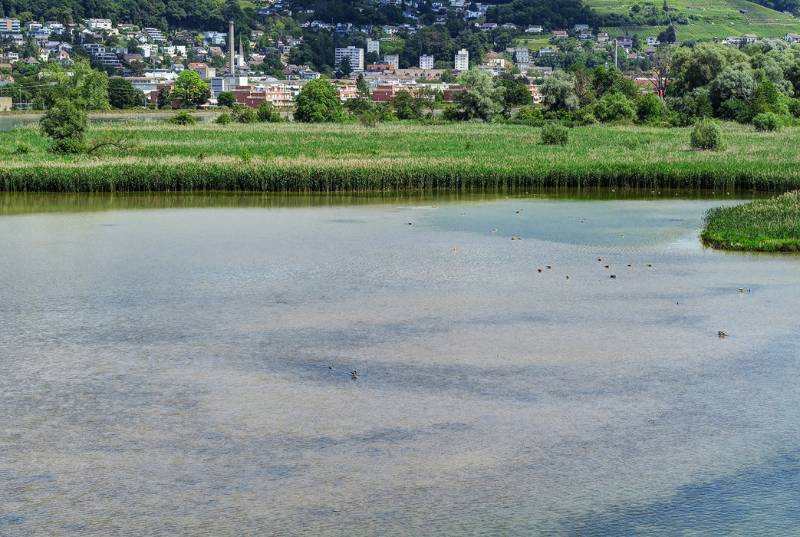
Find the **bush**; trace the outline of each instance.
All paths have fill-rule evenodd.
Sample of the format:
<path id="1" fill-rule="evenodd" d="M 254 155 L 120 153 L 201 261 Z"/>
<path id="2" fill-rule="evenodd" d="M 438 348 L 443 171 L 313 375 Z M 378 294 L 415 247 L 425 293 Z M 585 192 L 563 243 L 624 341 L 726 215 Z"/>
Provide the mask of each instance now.
<path id="1" fill-rule="evenodd" d="M 225 125 L 229 124 L 233 121 L 231 116 L 228 112 L 224 112 L 218 116 L 215 120 L 215 124 Z"/>
<path id="2" fill-rule="evenodd" d="M 86 146 L 83 140 L 68 138 L 63 138 L 61 139 L 54 139 L 51 146 L 51 150 L 55 153 L 66 154 L 79 154 L 86 151 Z"/>
<path id="3" fill-rule="evenodd" d="M 230 92 L 220 92 L 217 97 L 217 102 L 218 106 L 222 106 L 230 108 L 234 107 L 235 100 L 233 94 Z"/>
<path id="4" fill-rule="evenodd" d="M 770 112 L 767 112 L 756 115 L 753 119 L 753 124 L 756 130 L 762 132 L 770 132 L 780 130 L 781 126 L 781 120 L 778 115 Z"/>
<path id="5" fill-rule="evenodd" d="M 790 114 L 795 118 L 800 118 L 800 99 L 794 99 L 790 101 L 788 106 Z"/>
<path id="6" fill-rule="evenodd" d="M 235 122 L 245 124 L 255 123 L 257 121 L 258 117 L 255 111 L 249 107 L 243 106 L 238 106 L 233 109 L 232 114 L 232 118 Z"/>
<path id="7" fill-rule="evenodd" d="M 279 112 L 274 107 L 271 102 L 266 101 L 261 103 L 257 111 L 257 117 L 258 121 L 263 122 L 277 123 L 282 121 L 282 118 Z"/>
<path id="8" fill-rule="evenodd" d="M 196 118 L 191 114 L 186 111 L 180 111 L 168 119 L 168 122 L 175 125 L 194 125 L 196 122 Z"/>
<path id="9" fill-rule="evenodd" d="M 544 125 L 544 120 L 543 113 L 540 107 L 531 105 L 522 107 L 512 119 L 511 122 L 527 125 L 535 127 L 539 127 Z"/>
<path id="10" fill-rule="evenodd" d="M 82 152 L 85 148 L 83 143 L 87 122 L 87 116 L 85 111 L 78 108 L 70 101 L 61 100 L 47 111 L 40 121 L 40 130 L 42 134 L 52 139 L 53 143 L 51 147 L 52 151 L 59 153 L 75 153 Z"/>
<path id="11" fill-rule="evenodd" d="M 14 151 L 14 154 L 21 155 L 27 154 L 31 152 L 31 148 L 29 145 L 22 143 L 18 143 Z"/>
<path id="12" fill-rule="evenodd" d="M 721 131 L 719 127 L 713 120 L 703 119 L 696 123 L 691 135 L 691 147 L 701 150 L 719 150 L 722 146 L 721 135 Z"/>
<path id="13" fill-rule="evenodd" d="M 561 125 L 553 123 L 551 123 L 544 126 L 541 133 L 541 142 L 545 145 L 567 145 L 569 137 L 569 132 L 567 128 Z"/>
<path id="14" fill-rule="evenodd" d="M 662 100 L 656 94 L 648 94 L 640 96 L 636 103 L 636 113 L 639 123 L 654 123 L 660 121 L 663 117 L 665 112 L 665 108 Z"/>
<path id="15" fill-rule="evenodd" d="M 633 121 L 636 113 L 629 99 L 621 93 L 610 93 L 605 95 L 595 103 L 594 115 L 599 121 L 604 122 Z"/>
<path id="16" fill-rule="evenodd" d="M 358 119 L 360 124 L 366 127 L 374 127 L 377 125 L 379 118 L 379 114 L 377 110 L 371 109 L 363 112 L 358 115 Z"/>

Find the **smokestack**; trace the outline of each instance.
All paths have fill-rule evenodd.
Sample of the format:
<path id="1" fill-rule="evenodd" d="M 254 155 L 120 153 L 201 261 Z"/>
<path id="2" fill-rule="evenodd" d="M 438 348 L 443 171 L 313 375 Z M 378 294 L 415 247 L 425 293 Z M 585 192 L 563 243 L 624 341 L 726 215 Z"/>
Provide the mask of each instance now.
<path id="1" fill-rule="evenodd" d="M 229 25 L 229 62 L 230 74 L 232 77 L 235 73 L 234 44 L 234 22 L 230 20 Z"/>

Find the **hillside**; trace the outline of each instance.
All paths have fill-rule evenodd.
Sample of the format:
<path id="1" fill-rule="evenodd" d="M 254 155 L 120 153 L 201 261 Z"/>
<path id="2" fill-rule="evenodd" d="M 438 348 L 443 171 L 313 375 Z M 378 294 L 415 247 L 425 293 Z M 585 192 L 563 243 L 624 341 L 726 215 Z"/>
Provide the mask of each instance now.
<path id="1" fill-rule="evenodd" d="M 672 18 L 685 17 L 689 23 L 676 25 L 677 34 L 679 41 L 719 38 L 749 34 L 753 34 L 763 37 L 782 37 L 787 33 L 800 33 L 800 19 L 787 13 L 779 12 L 747 0 L 668 0 Z M 600 15 L 629 15 L 633 5 L 653 4 L 660 10 L 662 5 L 662 0 L 647 2 L 632 0 L 585 0 L 586 5 L 592 8 Z M 624 28 L 631 32 L 643 35 L 656 35 L 664 26 L 632 26 Z"/>

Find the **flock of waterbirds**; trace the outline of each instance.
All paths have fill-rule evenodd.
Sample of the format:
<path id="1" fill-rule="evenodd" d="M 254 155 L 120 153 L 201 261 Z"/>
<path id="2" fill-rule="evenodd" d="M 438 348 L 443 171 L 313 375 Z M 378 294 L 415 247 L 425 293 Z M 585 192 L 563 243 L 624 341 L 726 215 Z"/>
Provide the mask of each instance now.
<path id="1" fill-rule="evenodd" d="M 553 270 L 553 266 L 548 264 L 543 267 L 536 268 L 537 273 L 541 274 L 547 271 Z M 353 370 L 346 374 L 354 381 L 358 380 L 359 375 L 357 370 Z M 725 330 L 719 330 L 717 333 L 718 338 L 724 339 L 730 336 Z M 738 288 L 739 294 L 750 293 L 752 289 L 746 288 Z M 524 239 L 519 236 L 513 236 L 509 239 L 513 241 L 521 241 Z M 616 273 L 610 273 L 608 279 L 617 279 Z M 602 269 L 611 270 L 611 264 L 604 264 Z M 646 262 L 645 267 L 652 269 L 654 264 Z M 491 230 L 491 234 L 497 234 L 499 231 L 496 227 Z M 596 262 L 604 263 L 603 257 L 598 257 Z M 634 268 L 633 263 L 627 263 L 626 268 Z M 517 215 L 521 214 L 522 209 L 514 210 Z M 586 223 L 585 218 L 580 218 L 580 223 Z M 413 226 L 414 222 L 408 221 L 407 226 Z M 570 281 L 570 275 L 566 274 L 565 279 Z M 336 371 L 332 366 L 328 366 L 329 370 Z M 454 246 L 453 251 L 458 251 Z"/>

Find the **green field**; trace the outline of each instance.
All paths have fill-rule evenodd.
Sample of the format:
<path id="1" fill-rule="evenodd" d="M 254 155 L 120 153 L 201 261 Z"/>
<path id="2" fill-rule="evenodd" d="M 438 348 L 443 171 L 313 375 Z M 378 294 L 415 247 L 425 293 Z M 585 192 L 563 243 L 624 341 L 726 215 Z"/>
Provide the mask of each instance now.
<path id="1" fill-rule="evenodd" d="M 706 227 L 702 234 L 703 241 L 708 245 L 716 248 L 753 251 L 800 251 L 800 192 L 794 191 L 772 199 L 755 201 L 739 206 L 714 209 L 708 212 Z"/>
<path id="2" fill-rule="evenodd" d="M 785 129 L 778 133 L 757 133 L 746 126 L 724 125 L 725 151 L 702 152 L 689 149 L 689 130 L 620 126 L 591 126 L 571 130 L 567 147 L 541 146 L 539 129 L 516 125 L 467 123 L 429 125 L 394 122 L 371 128 L 353 124 L 307 125 L 293 123 L 219 126 L 211 123 L 185 127 L 156 123 L 107 124 L 93 127 L 88 140 L 122 138 L 130 145 L 124 150 L 110 149 L 91 155 L 64 157 L 49 153 L 47 140 L 31 127 L 0 133 L 0 191 L 118 191 L 235 190 L 274 191 L 369 191 L 438 188 L 502 188 L 531 186 L 701 188 L 783 191 L 800 187 L 800 128 Z"/>
<path id="3" fill-rule="evenodd" d="M 775 11 L 746 0 L 670 0 L 668 4 L 690 19 L 688 25 L 676 25 L 678 40 L 700 40 L 752 34 L 762 37 L 782 37 L 787 33 L 800 33 L 800 19 L 788 14 Z M 586 4 L 600 13 L 627 13 L 633 4 L 643 2 L 635 0 L 586 0 Z M 617 28 L 605 29 L 614 33 L 624 30 L 644 36 L 657 35 L 664 27 L 632 27 L 621 29 Z M 661 0 L 654 0 L 655 5 L 661 7 Z M 746 10 L 745 15 L 739 10 Z"/>

